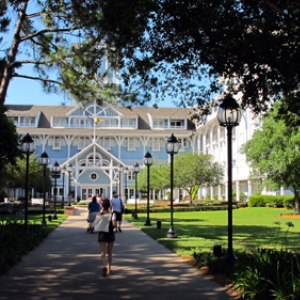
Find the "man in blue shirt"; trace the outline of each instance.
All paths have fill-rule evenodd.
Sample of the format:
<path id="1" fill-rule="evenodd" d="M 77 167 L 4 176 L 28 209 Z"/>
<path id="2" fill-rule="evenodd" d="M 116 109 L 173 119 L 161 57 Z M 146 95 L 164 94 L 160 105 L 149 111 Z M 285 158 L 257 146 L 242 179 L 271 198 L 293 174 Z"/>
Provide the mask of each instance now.
<path id="1" fill-rule="evenodd" d="M 119 195 L 114 193 L 113 198 L 111 201 L 111 205 L 113 213 L 116 215 L 117 227 L 115 232 L 117 233 L 119 229 L 119 232 L 122 232 L 121 228 L 122 220 L 122 213 L 124 205 L 124 204 L 121 198 L 117 196 Z"/>

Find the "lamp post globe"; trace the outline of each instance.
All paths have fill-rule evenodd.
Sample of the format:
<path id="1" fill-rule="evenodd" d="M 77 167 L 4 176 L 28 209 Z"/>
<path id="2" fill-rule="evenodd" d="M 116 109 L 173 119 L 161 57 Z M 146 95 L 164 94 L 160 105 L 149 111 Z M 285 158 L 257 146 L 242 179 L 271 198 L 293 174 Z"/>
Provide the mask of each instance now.
<path id="1" fill-rule="evenodd" d="M 150 220 L 149 211 L 149 207 L 150 197 L 149 199 L 150 191 L 150 167 L 152 164 L 152 156 L 149 152 L 149 151 L 145 154 L 144 159 L 144 163 L 147 168 L 147 216 L 146 220 L 144 224 L 146 226 L 150 226 L 152 225 Z"/>
<path id="2" fill-rule="evenodd" d="M 26 156 L 26 166 L 25 185 L 25 199 L 24 208 L 25 212 L 24 221 L 25 232 L 27 233 L 28 221 L 28 215 L 29 187 L 29 157 L 35 150 L 34 142 L 31 136 L 30 136 L 28 132 L 23 138 L 21 141 L 20 149 Z"/>
<path id="3" fill-rule="evenodd" d="M 137 186 L 138 182 L 137 179 L 139 171 L 139 165 L 137 162 L 134 166 L 133 173 L 134 171 L 135 177 L 135 210 L 133 214 L 133 219 L 138 219 L 137 208 L 137 196 L 138 190 Z"/>
<path id="4" fill-rule="evenodd" d="M 177 238 L 174 227 L 173 214 L 174 214 L 173 209 L 173 196 L 174 176 L 173 166 L 174 164 L 174 155 L 178 153 L 179 149 L 179 142 L 177 138 L 173 134 L 167 139 L 166 144 L 166 151 L 170 156 L 170 198 L 171 196 L 170 203 L 170 227 L 167 234 L 167 238 Z"/>
<path id="5" fill-rule="evenodd" d="M 57 178 L 59 177 L 60 173 L 60 166 L 58 162 L 56 161 L 53 166 L 52 169 L 52 174 L 54 178 L 55 182 L 54 191 L 54 210 L 53 219 L 56 220 L 57 218 L 56 211 L 57 195 Z"/>
<path id="6" fill-rule="evenodd" d="M 236 260 L 233 249 L 233 241 L 232 218 L 232 128 L 239 125 L 242 115 L 242 110 L 237 102 L 231 95 L 226 95 L 219 107 L 218 111 L 217 116 L 220 126 L 226 127 L 227 131 L 227 171 L 228 193 L 227 197 L 228 205 L 228 246 L 227 257 L 226 259 L 229 264 L 234 264 Z"/>
<path id="7" fill-rule="evenodd" d="M 44 193 L 43 200 L 43 214 L 42 225 L 44 226 L 48 225 L 47 224 L 45 216 L 45 212 L 46 194 L 46 169 L 50 162 L 50 160 L 47 153 L 44 151 L 41 155 L 39 161 L 40 164 L 43 168 L 43 195 Z"/>

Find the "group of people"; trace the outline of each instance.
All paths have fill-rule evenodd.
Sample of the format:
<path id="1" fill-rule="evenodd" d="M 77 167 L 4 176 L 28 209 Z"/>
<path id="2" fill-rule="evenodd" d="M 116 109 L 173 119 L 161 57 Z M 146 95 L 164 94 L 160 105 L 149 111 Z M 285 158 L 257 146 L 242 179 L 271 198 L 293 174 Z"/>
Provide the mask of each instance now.
<path id="1" fill-rule="evenodd" d="M 98 240 L 100 247 L 102 266 L 102 276 L 105 277 L 112 272 L 111 268 L 112 264 L 112 253 L 114 245 L 115 237 L 115 233 L 122 232 L 122 216 L 124 205 L 123 200 L 115 193 L 111 201 L 107 198 L 103 198 L 100 196 L 93 196 L 92 201 L 89 203 L 88 208 L 89 214 L 88 219 L 92 227 L 97 222 L 107 220 L 108 224 L 108 231 L 100 231 L 98 234 Z M 107 260 L 106 257 L 106 252 L 107 254 Z"/>

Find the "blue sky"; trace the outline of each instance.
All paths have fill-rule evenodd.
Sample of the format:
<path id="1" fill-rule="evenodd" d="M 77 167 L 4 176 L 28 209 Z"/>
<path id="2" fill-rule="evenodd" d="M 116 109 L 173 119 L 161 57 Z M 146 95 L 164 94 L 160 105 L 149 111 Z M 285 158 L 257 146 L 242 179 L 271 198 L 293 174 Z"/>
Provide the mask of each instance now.
<path id="1" fill-rule="evenodd" d="M 42 89 L 41 83 L 31 80 L 19 78 L 14 78 L 11 82 L 9 86 L 8 92 L 5 103 L 8 104 L 24 104 L 47 105 L 60 105 L 64 100 L 64 96 L 55 94 L 46 94 Z M 65 103 L 68 104 L 70 103 Z"/>
<path id="2" fill-rule="evenodd" d="M 43 91 L 41 83 L 37 81 L 27 79 L 19 78 L 14 78 L 10 83 L 5 103 L 6 104 L 34 105 L 60 105 L 64 102 L 69 106 L 69 99 L 65 97 L 63 93 L 59 94 L 51 93 L 52 94 L 47 94 Z M 161 107 L 175 107 L 171 100 L 164 100 L 157 104 Z M 151 104 L 149 102 L 149 107 Z"/>

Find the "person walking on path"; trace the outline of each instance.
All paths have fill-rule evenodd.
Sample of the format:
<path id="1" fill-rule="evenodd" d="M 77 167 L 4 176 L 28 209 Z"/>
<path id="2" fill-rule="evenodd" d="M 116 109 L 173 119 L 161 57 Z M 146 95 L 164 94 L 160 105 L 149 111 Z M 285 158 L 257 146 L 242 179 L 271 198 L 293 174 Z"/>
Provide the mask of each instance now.
<path id="1" fill-rule="evenodd" d="M 115 231 L 117 234 L 118 230 L 120 232 L 122 232 L 121 226 L 122 224 L 122 214 L 124 205 L 123 201 L 119 196 L 118 198 L 118 194 L 114 194 L 113 197 L 113 199 L 111 201 L 111 205 L 113 213 L 116 215 L 117 226 Z"/>
<path id="2" fill-rule="evenodd" d="M 87 230 L 90 231 L 92 231 L 92 224 L 100 210 L 100 205 L 97 201 L 97 197 L 95 196 L 93 196 L 91 201 L 88 206 L 88 220 L 89 226 Z"/>
<path id="3" fill-rule="evenodd" d="M 112 272 L 111 268 L 112 264 L 112 253 L 114 245 L 115 237 L 114 228 L 117 226 L 116 221 L 116 215 L 111 213 L 110 208 L 110 203 L 109 199 L 103 199 L 102 204 L 102 210 L 99 212 L 95 221 L 96 223 L 98 218 L 103 219 L 103 221 L 107 222 L 108 232 L 104 231 L 100 231 L 98 235 L 98 240 L 100 247 L 102 266 L 102 276 L 105 277 Z M 106 251 L 108 256 L 106 261 Z"/>

